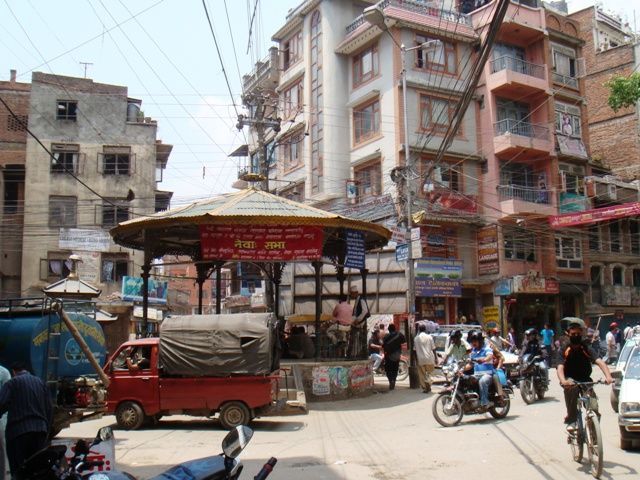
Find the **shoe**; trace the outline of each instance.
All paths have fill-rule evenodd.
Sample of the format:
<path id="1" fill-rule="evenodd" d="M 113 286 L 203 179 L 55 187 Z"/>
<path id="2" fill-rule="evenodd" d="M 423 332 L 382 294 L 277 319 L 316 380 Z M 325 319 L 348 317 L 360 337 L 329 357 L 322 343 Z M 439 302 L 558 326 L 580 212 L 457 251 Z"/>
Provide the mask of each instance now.
<path id="1" fill-rule="evenodd" d="M 566 429 L 569 434 L 574 434 L 577 430 L 577 424 L 578 423 L 575 422 L 567 424 Z"/>

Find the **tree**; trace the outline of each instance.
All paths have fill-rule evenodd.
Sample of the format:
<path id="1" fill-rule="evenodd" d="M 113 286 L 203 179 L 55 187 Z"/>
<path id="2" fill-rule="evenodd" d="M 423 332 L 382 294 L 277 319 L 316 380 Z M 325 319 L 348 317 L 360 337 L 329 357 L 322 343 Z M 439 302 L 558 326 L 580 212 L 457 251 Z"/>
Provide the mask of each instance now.
<path id="1" fill-rule="evenodd" d="M 616 112 L 622 108 L 633 106 L 640 100 L 640 73 L 634 73 L 627 77 L 619 76 L 609 81 L 606 85 L 610 89 L 610 94 L 608 98 L 608 105 Z"/>

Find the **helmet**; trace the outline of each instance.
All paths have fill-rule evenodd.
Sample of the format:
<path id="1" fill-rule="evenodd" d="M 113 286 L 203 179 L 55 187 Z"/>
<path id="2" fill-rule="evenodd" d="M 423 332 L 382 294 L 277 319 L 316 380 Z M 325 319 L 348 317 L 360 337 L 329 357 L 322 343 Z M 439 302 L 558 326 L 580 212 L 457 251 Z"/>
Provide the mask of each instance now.
<path id="1" fill-rule="evenodd" d="M 485 342 L 484 341 L 483 333 L 480 331 L 475 330 L 470 332 L 469 333 L 467 339 L 468 342 L 470 343 L 477 340 L 481 343 Z"/>
<path id="2" fill-rule="evenodd" d="M 537 330 L 534 328 L 530 328 L 526 330 L 525 333 L 526 336 L 537 336 Z"/>
<path id="3" fill-rule="evenodd" d="M 451 332 L 451 338 L 454 339 L 458 338 L 462 338 L 462 331 L 458 329 L 457 329 Z"/>

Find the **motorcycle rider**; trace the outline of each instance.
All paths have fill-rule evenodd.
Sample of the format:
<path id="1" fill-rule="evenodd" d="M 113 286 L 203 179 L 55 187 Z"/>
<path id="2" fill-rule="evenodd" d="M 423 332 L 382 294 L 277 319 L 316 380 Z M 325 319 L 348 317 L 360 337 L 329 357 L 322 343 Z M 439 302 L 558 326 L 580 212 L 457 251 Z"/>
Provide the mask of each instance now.
<path id="1" fill-rule="evenodd" d="M 548 384 L 549 377 L 547 364 L 544 360 L 547 351 L 541 345 L 539 339 L 537 330 L 534 328 L 530 328 L 525 331 L 525 336 L 519 356 L 520 364 L 525 356 L 526 355 L 535 356 L 539 356 L 543 358 L 543 361 L 537 363 L 543 375 Z"/>
<path id="2" fill-rule="evenodd" d="M 369 340 L 368 345 L 369 357 L 373 364 L 373 369 L 374 373 L 381 365 L 383 359 L 382 352 L 382 340 L 379 328 L 375 328 Z"/>
<path id="3" fill-rule="evenodd" d="M 484 337 L 481 331 L 471 331 L 468 336 L 468 340 L 472 347 L 470 357 L 473 363 L 473 376 L 477 379 L 480 393 L 480 406 L 485 409 L 489 407 L 489 389 L 490 385 L 493 380 L 494 367 L 493 362 L 493 351 L 490 346 L 485 345 Z"/>
<path id="4" fill-rule="evenodd" d="M 565 347 L 562 353 L 562 360 L 557 369 L 557 373 L 560 384 L 564 389 L 564 393 L 567 415 L 564 422 L 567 426 L 567 430 L 571 432 L 576 430 L 577 410 L 577 405 L 579 389 L 575 387 L 574 381 L 583 382 L 591 382 L 592 364 L 596 364 L 605 376 L 605 382 L 610 385 L 613 381 L 608 366 L 589 345 L 584 338 L 586 328 L 583 320 L 576 318 L 570 318 L 567 331 L 570 341 L 569 345 Z"/>
<path id="5" fill-rule="evenodd" d="M 464 360 L 467 356 L 470 350 L 470 346 L 462 337 L 462 330 L 454 330 L 451 335 L 449 345 L 444 354 L 442 365 L 446 365 L 448 359 L 450 358 L 456 361 L 460 361 Z"/>

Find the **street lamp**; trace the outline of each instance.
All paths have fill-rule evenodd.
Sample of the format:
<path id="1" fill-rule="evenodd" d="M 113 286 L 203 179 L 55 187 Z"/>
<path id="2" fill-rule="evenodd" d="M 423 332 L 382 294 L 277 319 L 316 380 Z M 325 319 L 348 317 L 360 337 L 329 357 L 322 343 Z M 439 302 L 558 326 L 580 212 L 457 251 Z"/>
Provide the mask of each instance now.
<path id="1" fill-rule="evenodd" d="M 407 306 L 410 320 L 415 314 L 415 303 L 414 262 L 411 232 L 412 206 L 412 196 L 411 185 L 413 162 L 410 153 L 410 145 L 408 121 L 407 82 L 407 76 L 406 53 L 441 43 L 441 40 L 433 39 L 416 46 L 408 48 L 403 44 L 399 44 L 389 31 L 387 23 L 388 19 L 382 9 L 377 4 L 364 9 L 363 14 L 364 20 L 371 25 L 379 28 L 387 33 L 393 42 L 401 51 L 402 70 L 401 75 L 403 95 L 403 111 L 404 131 L 405 171 L 406 222 L 407 254 Z M 410 388 L 418 388 L 418 375 L 415 356 L 412 346 L 412 338 L 407 338 L 408 346 L 411 353 L 410 372 Z"/>

